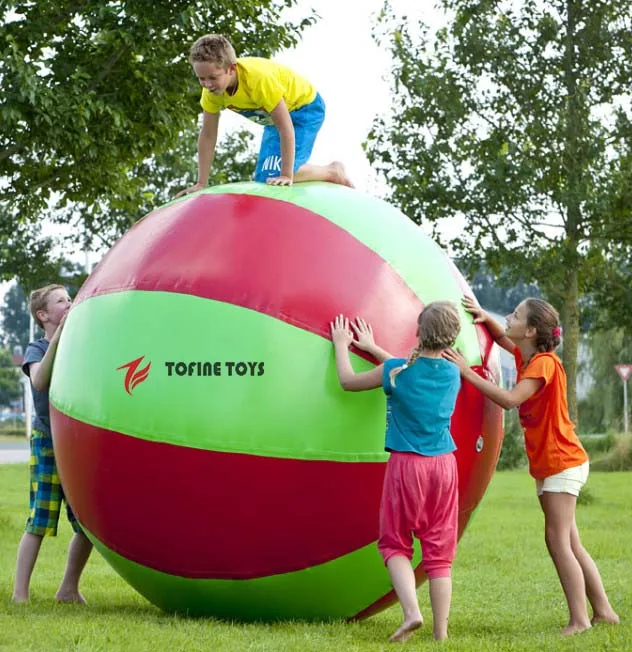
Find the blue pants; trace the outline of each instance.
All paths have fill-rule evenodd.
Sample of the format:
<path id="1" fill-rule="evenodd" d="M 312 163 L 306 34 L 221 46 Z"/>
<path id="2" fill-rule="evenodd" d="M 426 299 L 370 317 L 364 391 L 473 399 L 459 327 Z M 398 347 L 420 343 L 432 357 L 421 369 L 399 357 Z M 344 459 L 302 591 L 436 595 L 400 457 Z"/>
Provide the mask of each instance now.
<path id="1" fill-rule="evenodd" d="M 290 113 L 295 133 L 295 150 L 294 173 L 303 165 L 308 162 L 311 155 L 316 137 L 323 123 L 325 116 L 325 103 L 318 93 L 312 102 Z M 254 181 L 265 182 L 268 178 L 281 176 L 281 154 L 280 135 L 275 125 L 267 125 L 264 129 L 259 156 L 254 177 Z"/>

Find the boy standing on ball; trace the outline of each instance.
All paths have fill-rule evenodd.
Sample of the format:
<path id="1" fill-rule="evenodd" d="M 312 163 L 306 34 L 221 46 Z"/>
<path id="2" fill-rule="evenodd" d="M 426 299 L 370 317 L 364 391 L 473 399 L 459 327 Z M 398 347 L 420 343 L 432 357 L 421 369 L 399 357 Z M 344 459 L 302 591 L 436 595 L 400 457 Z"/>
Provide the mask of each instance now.
<path id="1" fill-rule="evenodd" d="M 29 587 L 32 573 L 44 536 L 56 536 L 62 500 L 65 500 L 54 457 L 49 408 L 49 388 L 56 351 L 65 320 L 71 304 L 70 296 L 62 285 L 48 285 L 32 292 L 30 298 L 30 311 L 38 326 L 44 330 L 44 337 L 30 343 L 26 350 L 22 368 L 30 380 L 36 417 L 30 443 L 30 513 L 18 550 L 15 583 L 13 597 L 13 602 L 27 602 L 29 598 Z M 67 515 L 75 533 L 70 544 L 65 572 L 56 596 L 57 601 L 86 604 L 79 590 L 79 580 L 92 549 L 92 544 L 82 531 L 67 503 Z"/>

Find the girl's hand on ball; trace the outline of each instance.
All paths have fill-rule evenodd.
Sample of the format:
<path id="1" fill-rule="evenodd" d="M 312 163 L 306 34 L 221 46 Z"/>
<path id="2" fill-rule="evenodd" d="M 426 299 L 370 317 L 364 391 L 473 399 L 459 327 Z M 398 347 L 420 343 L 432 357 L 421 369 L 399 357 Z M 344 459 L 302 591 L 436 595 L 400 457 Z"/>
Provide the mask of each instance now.
<path id="1" fill-rule="evenodd" d="M 447 348 L 442 353 L 443 358 L 457 365 L 461 373 L 469 369 L 468 363 L 464 356 L 457 350 L 452 348 Z"/>
<path id="2" fill-rule="evenodd" d="M 335 345 L 345 346 L 347 349 L 353 341 L 353 334 L 349 328 L 349 320 L 341 314 L 336 317 L 334 321 L 330 323 L 330 327 L 332 340 Z"/>
<path id="3" fill-rule="evenodd" d="M 465 310 L 469 313 L 474 317 L 474 323 L 484 323 L 487 318 L 487 314 L 473 297 L 464 296 L 462 300 L 462 304 Z"/>
<path id="4" fill-rule="evenodd" d="M 349 324 L 355 333 L 355 337 L 353 343 L 358 349 L 370 352 L 375 348 L 375 343 L 371 325 L 362 318 L 358 317 Z"/>

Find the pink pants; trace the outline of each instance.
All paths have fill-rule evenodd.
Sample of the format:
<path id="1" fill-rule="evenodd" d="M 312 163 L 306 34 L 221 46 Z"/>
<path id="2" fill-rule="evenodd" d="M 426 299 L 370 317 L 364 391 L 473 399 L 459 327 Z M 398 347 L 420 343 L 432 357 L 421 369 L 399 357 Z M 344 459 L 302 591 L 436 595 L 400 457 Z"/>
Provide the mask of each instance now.
<path id="1" fill-rule="evenodd" d="M 451 565 L 456 552 L 458 517 L 458 481 L 456 459 L 452 453 L 431 457 L 410 453 L 393 452 L 389 459 L 385 476 L 380 511 L 380 530 L 378 548 L 386 563 L 394 555 L 402 555 L 412 560 L 413 552 L 413 535 L 420 539 L 422 552 L 422 565 L 428 578 L 449 577 L 451 573 Z"/>

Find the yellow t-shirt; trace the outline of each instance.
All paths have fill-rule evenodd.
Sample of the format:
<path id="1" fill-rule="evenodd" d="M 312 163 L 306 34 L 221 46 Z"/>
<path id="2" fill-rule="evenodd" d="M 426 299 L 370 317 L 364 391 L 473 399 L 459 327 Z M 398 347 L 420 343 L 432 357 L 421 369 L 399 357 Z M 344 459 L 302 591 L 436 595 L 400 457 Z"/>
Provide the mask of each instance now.
<path id="1" fill-rule="evenodd" d="M 312 84 L 289 68 L 266 58 L 247 57 L 237 59 L 237 68 L 238 88 L 234 95 L 230 95 L 225 92 L 220 96 L 213 95 L 207 89 L 203 89 L 200 102 L 203 109 L 210 113 L 218 113 L 225 108 L 234 111 L 255 122 L 266 125 L 272 124 L 270 113 L 283 97 L 290 113 L 312 102 L 316 96 L 316 91 Z"/>

